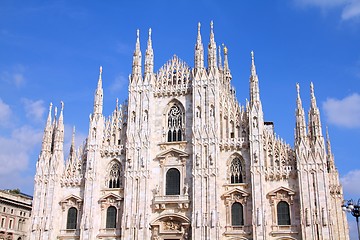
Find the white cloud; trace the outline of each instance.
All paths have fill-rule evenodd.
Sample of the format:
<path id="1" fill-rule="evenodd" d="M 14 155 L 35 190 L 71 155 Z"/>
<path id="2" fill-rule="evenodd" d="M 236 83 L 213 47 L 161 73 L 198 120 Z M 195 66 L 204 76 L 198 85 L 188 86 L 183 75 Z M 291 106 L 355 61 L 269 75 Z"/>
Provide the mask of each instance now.
<path id="1" fill-rule="evenodd" d="M 342 19 L 345 20 L 346 20 L 358 17 L 360 16 L 360 1 L 351 1 L 351 3 L 347 4 L 343 10 L 342 13 Z"/>
<path id="2" fill-rule="evenodd" d="M 10 106 L 8 105 L 0 98 L 0 126 L 5 126 L 9 123 L 12 112 Z"/>
<path id="3" fill-rule="evenodd" d="M 298 6 L 307 7 L 317 7 L 324 11 L 324 10 L 335 9 L 337 8 L 341 10 L 341 16 L 342 20 L 347 20 L 354 19 L 360 17 L 360 0 L 294 0 L 295 2 Z"/>
<path id="4" fill-rule="evenodd" d="M 29 126 L 23 126 L 19 128 L 14 129 L 10 137 L 0 137 L 0 175 L 16 172 L 22 171 L 27 169 L 31 153 L 36 145 L 37 147 L 41 142 L 42 135 L 42 131 L 33 128 Z"/>
<path id="5" fill-rule="evenodd" d="M 16 65 L 9 71 L 2 71 L 0 74 L 0 81 L 3 81 L 8 83 L 13 84 L 17 87 L 20 87 L 24 85 L 26 80 L 24 76 L 25 68 L 23 65 Z"/>
<path id="6" fill-rule="evenodd" d="M 345 195 L 349 198 L 356 197 L 360 197 L 360 188 L 356 187 L 354 187 L 354 183 L 359 183 L 360 181 L 360 169 L 356 169 L 349 172 L 347 174 L 340 178 L 340 182 L 342 183 L 344 194 Z"/>
<path id="7" fill-rule="evenodd" d="M 350 0 L 295 0 L 295 3 L 302 6 L 313 6 L 323 8 L 327 8 L 339 6 L 346 4 Z"/>
<path id="8" fill-rule="evenodd" d="M 326 116 L 329 122 L 336 125 L 351 128 L 355 128 L 360 127 L 360 95 L 356 93 L 351 95 L 339 100 L 340 99 L 329 98 L 323 103 L 323 107 Z"/>
<path id="9" fill-rule="evenodd" d="M 127 78 L 122 75 L 120 75 L 116 77 L 114 81 L 110 87 L 110 91 L 113 92 L 117 92 L 121 90 L 125 87 L 127 87 L 128 82 Z"/>
<path id="10" fill-rule="evenodd" d="M 41 100 L 36 100 L 36 101 L 24 98 L 22 101 L 24 104 L 25 111 L 26 113 L 26 117 L 30 120 L 37 122 L 43 122 L 43 116 L 45 111 L 44 102 Z"/>

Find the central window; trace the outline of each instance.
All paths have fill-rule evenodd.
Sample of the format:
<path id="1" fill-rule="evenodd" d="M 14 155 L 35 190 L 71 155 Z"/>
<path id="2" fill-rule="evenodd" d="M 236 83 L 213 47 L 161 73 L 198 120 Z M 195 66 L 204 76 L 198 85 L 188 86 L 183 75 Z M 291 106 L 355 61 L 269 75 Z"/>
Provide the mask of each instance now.
<path id="1" fill-rule="evenodd" d="M 232 204 L 231 209 L 231 214 L 232 226 L 242 226 L 244 225 L 243 212 L 243 207 L 241 203 L 236 202 Z"/>
<path id="2" fill-rule="evenodd" d="M 108 188 L 120 188 L 122 184 L 121 183 L 121 165 L 117 161 L 113 161 L 108 173 Z"/>
<path id="3" fill-rule="evenodd" d="M 77 209 L 75 207 L 71 207 L 70 209 L 69 207 L 67 218 L 67 225 L 66 229 L 76 229 L 77 227 Z"/>
<path id="4" fill-rule="evenodd" d="M 166 195 L 180 195 L 180 173 L 178 169 L 174 168 L 171 168 L 167 171 L 166 176 Z"/>
<path id="5" fill-rule="evenodd" d="M 290 216 L 289 205 L 288 203 L 284 201 L 280 201 L 277 205 L 277 213 L 278 225 L 290 225 Z"/>
<path id="6" fill-rule="evenodd" d="M 230 168 L 231 182 L 232 184 L 239 183 L 243 183 L 242 168 L 241 160 L 238 158 L 236 158 L 232 160 Z"/>
<path id="7" fill-rule="evenodd" d="M 109 206 L 111 207 L 108 207 L 107 211 L 106 222 L 106 228 L 116 228 L 117 209 L 113 206 Z"/>
<path id="8" fill-rule="evenodd" d="M 183 115 L 182 111 L 178 105 L 174 104 L 170 109 L 168 113 L 168 139 L 167 137 L 168 142 L 182 141 L 183 139 L 182 135 L 183 135 L 182 129 L 183 123 Z"/>

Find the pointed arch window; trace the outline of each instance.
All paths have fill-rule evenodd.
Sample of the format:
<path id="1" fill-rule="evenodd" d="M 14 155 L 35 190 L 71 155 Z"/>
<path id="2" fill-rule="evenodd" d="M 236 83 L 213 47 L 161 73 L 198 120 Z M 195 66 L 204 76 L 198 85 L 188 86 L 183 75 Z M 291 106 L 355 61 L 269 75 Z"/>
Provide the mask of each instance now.
<path id="1" fill-rule="evenodd" d="M 107 210 L 106 221 L 106 228 L 116 228 L 117 211 L 116 207 L 112 206 L 110 206 L 110 208 L 109 206 Z"/>
<path id="2" fill-rule="evenodd" d="M 240 159 L 238 158 L 234 158 L 231 163 L 230 169 L 231 183 L 234 184 L 239 183 L 243 183 L 242 167 L 242 163 Z"/>
<path id="3" fill-rule="evenodd" d="M 232 204 L 231 209 L 231 222 L 232 226 L 243 226 L 244 224 L 243 211 L 243 207 L 241 203 L 237 202 L 236 202 Z"/>
<path id="4" fill-rule="evenodd" d="M 77 215 L 78 211 L 75 207 L 71 207 L 70 209 L 69 207 L 67 218 L 67 224 L 66 228 L 69 229 L 76 229 L 77 227 Z"/>
<path id="5" fill-rule="evenodd" d="M 168 113 L 168 136 L 167 141 L 169 142 L 182 141 L 183 139 L 183 133 L 182 129 L 183 123 L 183 113 L 179 106 L 175 104 L 170 108 L 170 109 Z"/>
<path id="6" fill-rule="evenodd" d="M 284 201 L 280 201 L 277 205 L 277 215 L 278 225 L 291 225 L 290 218 L 289 204 L 288 203 Z"/>
<path id="7" fill-rule="evenodd" d="M 171 168 L 167 171 L 166 176 L 166 195 L 180 195 L 180 173 L 178 169 L 174 168 Z"/>
<path id="8" fill-rule="evenodd" d="M 121 167 L 120 163 L 116 162 L 114 162 L 110 168 L 109 173 L 108 179 L 109 177 L 108 186 L 110 188 L 120 188 L 121 184 Z"/>

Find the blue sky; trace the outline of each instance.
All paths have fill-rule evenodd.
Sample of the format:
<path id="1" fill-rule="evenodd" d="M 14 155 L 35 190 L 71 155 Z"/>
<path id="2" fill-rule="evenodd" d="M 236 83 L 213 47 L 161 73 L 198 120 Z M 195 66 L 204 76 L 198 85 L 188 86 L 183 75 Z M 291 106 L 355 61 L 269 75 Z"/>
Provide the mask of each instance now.
<path id="1" fill-rule="evenodd" d="M 127 80 L 131 70 L 132 56 L 136 38 L 136 29 L 140 30 L 141 50 L 145 53 L 148 31 L 151 27 L 156 71 L 175 54 L 192 66 L 197 29 L 197 23 L 201 21 L 201 30 L 204 47 L 209 42 L 210 20 L 214 21 L 215 39 L 218 45 L 224 43 L 229 51 L 229 62 L 239 102 L 244 105 L 249 95 L 250 51 L 254 50 L 265 120 L 274 122 L 276 133 L 292 146 L 295 122 L 296 82 L 300 84 L 303 106 L 308 112 L 310 96 L 310 82 L 313 81 L 324 130 L 328 125 L 335 160 L 343 183 L 346 198 L 360 198 L 360 188 L 352 186 L 360 181 L 359 149 L 360 140 L 360 0 L 311 0 L 231 1 L 210 0 L 148 1 L 33 1 L 3 0 L 0 4 L 0 165 L 0 188 L 20 188 L 24 193 L 32 194 L 35 165 L 39 153 L 43 129 L 50 102 L 59 107 L 62 100 L 65 104 L 66 146 L 69 146 L 72 126 L 76 126 L 76 141 L 79 145 L 87 136 L 89 115 L 93 106 L 93 96 L 97 83 L 99 65 L 103 65 L 104 103 L 104 114 L 108 115 L 113 111 L 117 97 L 121 103 L 127 96 Z"/>

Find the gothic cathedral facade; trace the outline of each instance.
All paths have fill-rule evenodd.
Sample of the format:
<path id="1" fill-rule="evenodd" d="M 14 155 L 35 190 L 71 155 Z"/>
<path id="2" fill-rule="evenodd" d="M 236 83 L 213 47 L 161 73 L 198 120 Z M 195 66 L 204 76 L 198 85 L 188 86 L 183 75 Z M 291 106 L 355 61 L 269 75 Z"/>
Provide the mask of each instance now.
<path id="1" fill-rule="evenodd" d="M 275 135 L 272 123 L 264 121 L 257 74 L 252 51 L 249 84 L 249 99 L 244 106 L 240 105 L 231 82 L 232 77 L 228 62 L 228 50 L 224 46 L 222 54 L 215 42 L 212 22 L 207 51 L 207 66 L 205 66 L 205 55 L 199 24 L 194 56 L 194 66 L 190 67 L 175 55 L 154 74 L 154 55 L 150 31 L 143 65 L 138 31 L 129 84 L 128 98 L 122 106 L 117 102 L 112 115 L 106 118 L 103 114 L 102 68 L 99 77 L 94 99 L 94 109 L 90 117 L 88 137 L 82 146 L 75 148 L 73 140 L 68 157 L 65 162 L 63 102 L 59 115 L 53 113 L 51 104 L 43 137 L 42 148 L 36 166 L 32 219 L 30 239 L 72 239 L 91 240 L 96 239 L 157 240 L 246 239 L 263 240 L 268 239 L 349 240 L 347 220 L 341 209 L 343 195 L 328 136 L 324 137 L 312 82 L 310 87 L 311 103 L 306 122 L 298 84 L 296 104 L 294 148 Z"/>

